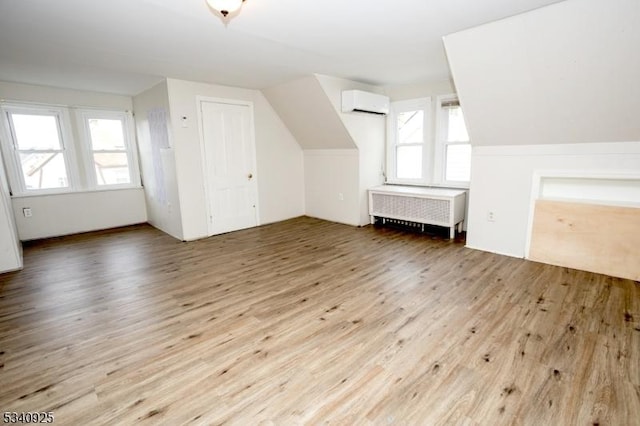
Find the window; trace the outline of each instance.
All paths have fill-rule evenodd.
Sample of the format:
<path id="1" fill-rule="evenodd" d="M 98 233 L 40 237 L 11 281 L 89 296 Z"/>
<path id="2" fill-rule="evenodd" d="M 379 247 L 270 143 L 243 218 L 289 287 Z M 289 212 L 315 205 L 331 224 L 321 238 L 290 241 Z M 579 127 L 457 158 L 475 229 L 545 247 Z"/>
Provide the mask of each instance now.
<path id="1" fill-rule="evenodd" d="M 441 163 L 439 176 L 444 184 L 467 184 L 470 180 L 471 146 L 465 122 L 464 116 L 457 97 L 450 95 L 448 96 L 442 96 L 438 98 L 438 159 Z"/>
<path id="2" fill-rule="evenodd" d="M 429 144 L 430 98 L 424 98 L 407 101 L 392 102 L 391 111 L 388 117 L 388 139 L 387 159 L 388 181 L 399 183 L 427 183 L 429 174 L 428 160 L 430 153 Z"/>
<path id="3" fill-rule="evenodd" d="M 468 187 L 470 179 L 471 145 L 463 113 L 456 94 L 437 97 L 435 116 L 436 131 L 432 134 L 431 98 L 423 98 L 404 101 L 392 102 L 389 114 L 387 118 L 386 182 L 394 184 L 433 185 L 455 187 Z"/>
<path id="4" fill-rule="evenodd" d="M 0 142 L 6 163 L 13 196 L 29 195 L 140 186 L 140 180 L 136 157 L 131 114 L 123 111 L 79 110 L 75 116 L 78 128 L 74 134 L 81 136 L 77 142 L 71 132 L 70 108 L 11 103 L 1 105 L 2 116 L 0 126 L 3 130 Z"/>
<path id="5" fill-rule="evenodd" d="M 3 108 L 8 130 L 9 147 L 5 145 L 5 154 L 7 158 L 7 165 L 11 172 L 14 192 L 37 192 L 64 191 L 72 188 L 71 169 L 69 159 L 71 152 L 67 149 L 64 122 L 66 117 L 63 110 L 58 109 L 30 107 L 9 107 Z"/>
<path id="6" fill-rule="evenodd" d="M 88 174 L 90 182 L 98 187 L 130 185 L 134 181 L 137 174 L 135 157 L 128 131 L 129 122 L 127 114 L 120 112 L 100 112 L 84 110 L 79 113 L 82 117 L 85 131 L 86 149 L 88 153 L 87 159 L 89 166 Z"/>

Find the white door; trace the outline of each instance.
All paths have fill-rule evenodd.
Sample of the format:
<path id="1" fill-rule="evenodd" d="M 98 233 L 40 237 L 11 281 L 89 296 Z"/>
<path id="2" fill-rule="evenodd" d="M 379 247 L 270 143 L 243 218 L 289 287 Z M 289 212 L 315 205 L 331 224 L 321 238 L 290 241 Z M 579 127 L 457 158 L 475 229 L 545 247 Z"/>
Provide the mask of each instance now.
<path id="1" fill-rule="evenodd" d="M 252 109 L 249 105 L 201 101 L 201 114 L 205 159 L 205 174 L 209 220 L 209 235 L 217 234 L 257 226 L 257 183 L 255 175 L 255 149 L 252 128 Z"/>

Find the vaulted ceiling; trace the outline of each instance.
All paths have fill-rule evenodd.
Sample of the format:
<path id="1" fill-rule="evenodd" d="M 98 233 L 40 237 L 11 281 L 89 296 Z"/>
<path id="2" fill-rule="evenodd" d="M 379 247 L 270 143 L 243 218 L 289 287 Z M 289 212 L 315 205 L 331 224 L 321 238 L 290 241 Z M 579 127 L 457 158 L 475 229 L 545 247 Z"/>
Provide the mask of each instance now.
<path id="1" fill-rule="evenodd" d="M 151 86 L 164 77 L 168 77 L 252 88 L 265 88 L 314 73 L 326 74 L 378 85 L 394 85 L 443 80 L 450 77 L 441 36 L 560 1 L 558 0 L 303 0 L 246 0 L 240 14 L 225 25 L 207 6 L 205 0 L 120 0 L 98 1 L 76 0 L 5 0 L 0 2 L 0 80 L 134 95 Z"/>

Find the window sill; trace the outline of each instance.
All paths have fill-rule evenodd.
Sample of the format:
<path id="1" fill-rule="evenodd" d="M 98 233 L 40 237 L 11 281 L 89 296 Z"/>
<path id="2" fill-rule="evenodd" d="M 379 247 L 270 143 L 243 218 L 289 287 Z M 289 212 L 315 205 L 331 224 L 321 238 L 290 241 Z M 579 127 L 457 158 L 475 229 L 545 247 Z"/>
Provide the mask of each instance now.
<path id="1" fill-rule="evenodd" d="M 433 187 L 450 189 L 454 189 L 469 190 L 469 184 L 461 183 L 439 183 L 423 182 L 419 183 L 415 182 L 397 181 L 393 180 L 389 180 L 384 183 L 386 185 L 408 186 L 423 187 Z"/>

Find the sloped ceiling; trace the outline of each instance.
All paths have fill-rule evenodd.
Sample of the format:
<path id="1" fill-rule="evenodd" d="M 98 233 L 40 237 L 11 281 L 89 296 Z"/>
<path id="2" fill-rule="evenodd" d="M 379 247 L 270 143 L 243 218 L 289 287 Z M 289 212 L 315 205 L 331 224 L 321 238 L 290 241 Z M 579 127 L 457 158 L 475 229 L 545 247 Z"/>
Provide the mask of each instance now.
<path id="1" fill-rule="evenodd" d="M 300 79 L 263 90 L 264 94 L 287 126 L 303 149 L 356 149 L 356 145 L 323 88 L 315 75 L 311 75 Z"/>
<path id="2" fill-rule="evenodd" d="M 465 115 L 473 145 L 520 145 L 563 143 L 640 141 L 640 8 L 639 0 L 569 0 L 524 14 L 457 33 L 443 38 L 453 76 Z"/>
<path id="3" fill-rule="evenodd" d="M 450 77 L 441 40 L 443 35 L 557 2 L 558 0 L 407 0 L 381 1 L 359 0 L 246 0 L 239 15 L 226 25 L 209 9 L 204 0 L 119 0 L 99 1 L 77 0 L 2 0 L 0 6 L 0 80 L 69 88 L 134 95 L 156 84 L 164 77 L 257 89 L 273 86 L 315 73 L 319 73 L 379 85 L 397 85 L 428 81 L 442 81 Z"/>

